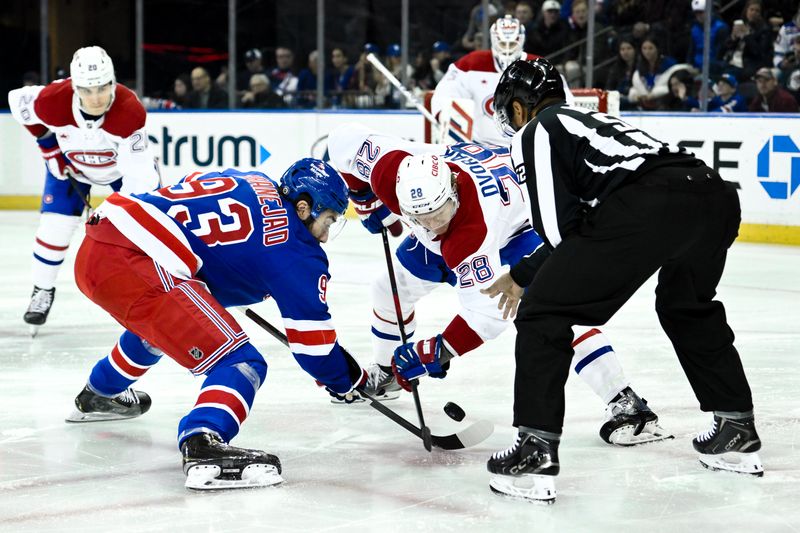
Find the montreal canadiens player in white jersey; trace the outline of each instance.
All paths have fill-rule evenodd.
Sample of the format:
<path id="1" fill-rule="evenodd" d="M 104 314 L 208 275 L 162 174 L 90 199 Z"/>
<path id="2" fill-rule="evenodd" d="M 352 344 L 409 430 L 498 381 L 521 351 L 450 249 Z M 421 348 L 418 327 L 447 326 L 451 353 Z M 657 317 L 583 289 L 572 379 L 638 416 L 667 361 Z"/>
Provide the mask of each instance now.
<path id="1" fill-rule="evenodd" d="M 94 365 L 86 386 L 75 399 L 76 410 L 66 419 L 72 423 L 129 418 L 144 414 L 152 404 L 149 396 L 130 387 L 165 354 L 197 376 L 206 376 L 193 408 L 178 424 L 178 445 L 182 453 L 187 489 L 218 489 L 274 485 L 282 481 L 280 460 L 272 454 L 229 446 L 251 410 L 256 392 L 265 380 L 268 365 L 226 307 L 254 304 L 272 297 L 281 312 L 290 348 L 300 366 L 335 396 L 354 395 L 353 390 L 366 382 L 366 372 L 340 348 L 327 304 L 328 259 L 320 244 L 327 241 L 334 225 L 343 224 L 348 201 L 346 186 L 337 172 L 321 160 L 303 159 L 291 166 L 277 184 L 262 173 L 228 170 L 201 175 L 198 171 L 176 185 L 143 194 L 111 194 L 87 225 L 87 234 L 76 257 L 75 276 L 79 289 L 126 328 L 109 354 Z"/>
<path id="2" fill-rule="evenodd" d="M 414 303 L 444 282 L 457 289 L 461 307 L 443 331 L 435 337 L 402 346 L 388 273 L 384 271 L 373 283 L 373 310 L 372 335 L 374 364 L 369 367 L 367 390 L 386 399 L 395 398 L 400 387 L 408 388 L 407 380 L 427 375 L 444 378 L 451 358 L 464 355 L 503 332 L 509 323 L 493 301 L 479 292 L 511 266 L 543 245 L 530 223 L 529 194 L 512 169 L 508 148 L 465 142 L 449 146 L 416 143 L 377 133 L 355 123 L 338 127 L 329 136 L 328 145 L 331 161 L 348 183 L 350 195 L 366 228 L 376 234 L 383 226 L 395 228 L 401 216 L 413 231 L 398 247 L 393 259 L 404 323 L 410 339 L 416 327 Z M 596 328 L 575 329 L 573 369 L 608 406 L 606 418 L 599 435 L 610 444 L 630 445 L 670 438 L 658 425 L 658 417 L 630 387 L 614 351 L 605 335 Z"/>
<path id="3" fill-rule="evenodd" d="M 66 255 L 72 235 L 77 227 L 92 185 L 109 185 L 114 191 L 143 192 L 159 187 L 159 177 L 148 147 L 148 138 L 144 128 L 146 112 L 134 93 L 116 82 L 112 60 L 101 47 L 92 46 L 76 50 L 70 65 L 70 78 L 56 81 L 46 86 L 30 86 L 9 91 L 8 99 L 12 116 L 33 134 L 45 160 L 45 176 L 40 218 L 33 249 L 32 271 L 33 293 L 24 319 L 34 333 L 46 320 L 54 299 L 56 278 Z"/>
<path id="4" fill-rule="evenodd" d="M 451 115 L 450 110 L 451 102 L 455 99 L 467 99 L 472 101 L 471 117 L 474 122 L 471 139 L 460 139 L 508 146 L 509 139 L 501 136 L 494 123 L 494 93 L 502 73 L 508 65 L 519 59 L 534 59 L 540 56 L 523 52 L 526 35 L 525 26 L 509 14 L 495 22 L 490 28 L 491 50 L 478 50 L 471 52 L 450 65 L 445 75 L 436 86 L 431 102 L 432 113 L 446 129 Z M 439 139 L 447 143 L 454 142 L 453 138 Z M 567 97 L 572 100 L 571 92 Z"/>

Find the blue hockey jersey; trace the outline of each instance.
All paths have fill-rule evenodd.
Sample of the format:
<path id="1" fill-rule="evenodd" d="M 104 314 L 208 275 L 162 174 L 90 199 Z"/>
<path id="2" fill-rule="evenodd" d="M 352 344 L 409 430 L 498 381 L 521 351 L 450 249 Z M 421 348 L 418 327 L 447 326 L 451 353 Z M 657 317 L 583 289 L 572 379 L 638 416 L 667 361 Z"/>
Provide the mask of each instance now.
<path id="1" fill-rule="evenodd" d="M 338 392 L 348 392 L 352 387 L 347 361 L 339 346 L 326 299 L 327 283 L 330 278 L 327 255 L 299 218 L 292 204 L 280 196 L 278 185 L 264 174 L 230 169 L 221 172 L 189 175 L 178 184 L 148 193 L 129 195 L 114 193 L 97 211 L 109 219 L 118 230 L 173 275 L 185 279 L 195 278 L 204 282 L 213 296 L 225 307 L 253 304 L 272 296 L 280 309 L 290 347 L 300 365 L 316 379 Z"/>

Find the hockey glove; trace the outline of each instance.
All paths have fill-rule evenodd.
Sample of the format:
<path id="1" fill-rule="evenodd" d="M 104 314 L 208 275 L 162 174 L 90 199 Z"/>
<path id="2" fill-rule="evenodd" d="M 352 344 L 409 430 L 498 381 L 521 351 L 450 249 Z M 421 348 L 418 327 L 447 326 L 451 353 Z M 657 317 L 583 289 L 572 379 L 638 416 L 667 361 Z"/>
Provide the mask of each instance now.
<path id="1" fill-rule="evenodd" d="M 318 385 L 324 387 L 331 397 L 337 401 L 349 404 L 362 399 L 357 389 L 363 387 L 367 382 L 368 374 L 350 354 L 340 346 L 340 349 L 348 366 L 348 371 L 350 386 L 347 391 L 338 392 L 331 386 L 317 381 Z"/>
<path id="2" fill-rule="evenodd" d="M 55 135 L 51 133 L 37 139 L 37 143 L 50 173 L 59 180 L 68 180 L 70 171 L 73 176 L 80 174 L 71 164 L 67 158 L 63 154 L 59 146 Z"/>
<path id="3" fill-rule="evenodd" d="M 443 364 L 440 360 L 443 348 L 443 340 L 441 334 L 430 339 L 419 341 L 415 343 L 411 342 L 402 345 L 395 350 L 392 362 L 392 369 L 399 385 L 407 391 L 412 391 L 409 381 L 427 375 L 436 378 L 445 378 L 449 365 L 449 361 Z"/>
<path id="4" fill-rule="evenodd" d="M 403 229 L 399 216 L 391 212 L 375 194 L 371 189 L 368 188 L 357 191 L 350 189 L 349 196 L 354 205 L 355 210 L 358 215 L 363 226 L 371 233 L 375 234 L 380 233 L 384 225 L 388 229 L 392 236 L 396 237 L 402 234 Z"/>

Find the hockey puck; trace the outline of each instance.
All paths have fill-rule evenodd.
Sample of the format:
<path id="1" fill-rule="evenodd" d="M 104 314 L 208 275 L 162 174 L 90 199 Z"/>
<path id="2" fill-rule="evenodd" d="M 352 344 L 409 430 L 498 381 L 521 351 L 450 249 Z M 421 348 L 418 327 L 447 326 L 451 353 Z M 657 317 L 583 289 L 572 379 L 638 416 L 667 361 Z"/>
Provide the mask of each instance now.
<path id="1" fill-rule="evenodd" d="M 456 404 L 452 402 L 447 402 L 444 406 L 443 410 L 450 418 L 456 421 L 462 421 L 465 417 L 465 412 L 461 407 Z"/>

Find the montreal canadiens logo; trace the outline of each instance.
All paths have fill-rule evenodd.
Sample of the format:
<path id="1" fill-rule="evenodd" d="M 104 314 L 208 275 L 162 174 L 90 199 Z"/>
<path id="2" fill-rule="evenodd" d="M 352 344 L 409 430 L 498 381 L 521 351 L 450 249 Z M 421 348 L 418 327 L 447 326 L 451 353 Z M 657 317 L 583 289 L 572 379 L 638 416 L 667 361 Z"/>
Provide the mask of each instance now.
<path id="1" fill-rule="evenodd" d="M 494 96 L 492 95 L 487 98 L 483 103 L 483 109 L 485 114 L 491 118 L 494 114 Z"/>
<path id="2" fill-rule="evenodd" d="M 115 165 L 117 154 L 115 150 L 72 150 L 65 153 L 68 159 L 80 165 L 93 168 L 107 168 Z"/>

